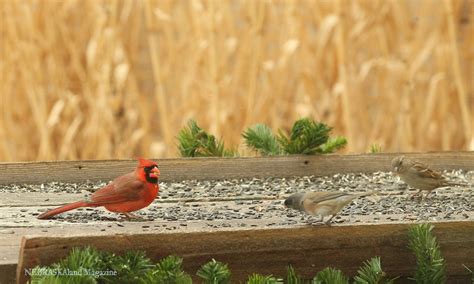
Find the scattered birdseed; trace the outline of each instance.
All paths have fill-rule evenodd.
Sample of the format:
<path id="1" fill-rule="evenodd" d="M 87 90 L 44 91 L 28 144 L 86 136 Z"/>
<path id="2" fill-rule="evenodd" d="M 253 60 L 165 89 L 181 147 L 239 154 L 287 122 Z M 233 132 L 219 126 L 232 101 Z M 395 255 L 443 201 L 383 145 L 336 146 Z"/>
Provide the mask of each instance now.
<path id="1" fill-rule="evenodd" d="M 210 228 L 227 227 L 254 227 L 258 225 L 246 222 L 253 220 L 269 220 L 265 224 L 270 227 L 305 223 L 306 216 L 302 213 L 284 207 L 283 203 L 284 199 L 295 192 L 315 191 L 339 191 L 357 193 L 374 190 L 378 193 L 374 195 L 356 199 L 344 208 L 333 220 L 338 223 L 392 221 L 406 220 L 415 221 L 446 220 L 461 220 L 474 218 L 474 192 L 472 186 L 473 172 L 458 171 L 445 171 L 444 174 L 450 181 L 468 184 L 465 188 L 458 186 L 435 189 L 427 199 L 410 199 L 410 195 L 417 191 L 408 188 L 406 184 L 388 172 L 378 172 L 371 174 L 340 174 L 322 177 L 309 176 L 288 178 L 275 178 L 277 177 L 202 181 L 160 182 L 160 196 L 152 205 L 134 213 L 148 221 L 180 221 L 179 227 L 185 227 L 189 221 L 209 221 L 205 224 Z M 81 183 L 66 183 L 54 182 L 37 185 L 0 185 L 0 192 L 17 193 L 37 192 L 42 193 L 74 193 L 86 196 L 107 184 L 106 182 L 87 182 Z M 72 211 L 56 216 L 56 220 L 73 223 L 87 223 L 93 221 L 106 221 L 117 222 L 117 226 L 124 228 L 122 216 L 109 212 L 100 211 L 95 208 L 86 208 Z M 20 212 L 26 213 L 23 218 L 18 214 L 12 214 L 11 218 L 14 223 L 27 223 L 49 207 L 32 212 L 22 208 Z M 161 227 L 172 230 L 177 228 L 163 224 Z"/>

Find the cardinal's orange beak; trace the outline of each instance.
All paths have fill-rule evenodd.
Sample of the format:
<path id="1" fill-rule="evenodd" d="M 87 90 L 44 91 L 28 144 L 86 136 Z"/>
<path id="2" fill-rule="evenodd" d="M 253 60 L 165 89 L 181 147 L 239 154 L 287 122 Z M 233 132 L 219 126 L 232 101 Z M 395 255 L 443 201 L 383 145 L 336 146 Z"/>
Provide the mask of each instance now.
<path id="1" fill-rule="evenodd" d="M 150 176 L 153 177 L 159 178 L 160 176 L 160 170 L 156 167 L 154 167 L 151 171 Z"/>

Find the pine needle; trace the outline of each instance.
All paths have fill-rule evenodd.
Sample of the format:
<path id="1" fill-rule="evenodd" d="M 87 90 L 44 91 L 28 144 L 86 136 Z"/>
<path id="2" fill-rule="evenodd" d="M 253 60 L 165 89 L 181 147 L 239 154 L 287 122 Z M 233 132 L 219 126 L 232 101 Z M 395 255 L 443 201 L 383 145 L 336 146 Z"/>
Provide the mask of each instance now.
<path id="1" fill-rule="evenodd" d="M 246 283 L 247 284 L 283 284 L 283 280 L 282 279 L 278 279 L 271 275 L 263 275 L 255 273 L 250 276 L 249 277 Z"/>
<path id="2" fill-rule="evenodd" d="M 281 153 L 281 149 L 275 136 L 267 125 L 263 124 L 257 124 L 252 127 L 247 129 L 242 135 L 245 140 L 247 146 L 250 148 L 259 152 L 264 156 L 271 155 L 277 155 Z"/>
<path id="3" fill-rule="evenodd" d="M 180 153 L 182 157 L 207 157 L 211 156 L 222 157 L 229 157 L 236 156 L 236 152 L 229 149 L 225 149 L 223 142 L 218 140 L 214 135 L 210 135 L 200 127 L 198 126 L 197 122 L 193 120 L 189 120 L 187 126 L 180 130 L 178 134 L 179 148 Z"/>
<path id="4" fill-rule="evenodd" d="M 276 137 L 267 125 L 261 124 L 257 124 L 243 132 L 243 136 L 248 147 L 259 152 L 263 156 L 271 155 L 294 154 L 319 154 L 332 153 L 344 147 L 347 143 L 346 137 L 329 137 L 332 128 L 323 123 L 317 122 L 307 118 L 302 118 L 295 122 L 289 134 L 280 129 Z"/>
<path id="5" fill-rule="evenodd" d="M 226 264 L 219 262 L 213 259 L 211 261 L 205 264 L 198 270 L 197 275 L 203 279 L 205 284 L 223 284 L 230 283 L 231 273 Z"/>
<path id="6" fill-rule="evenodd" d="M 307 118 L 303 118 L 295 122 L 288 137 L 282 130 L 279 131 L 278 140 L 281 146 L 287 154 L 310 154 L 323 153 L 323 152 L 320 146 L 328 141 L 331 128 L 324 124 L 313 121 Z"/>
<path id="7" fill-rule="evenodd" d="M 414 278 L 417 283 L 430 284 L 440 284 L 446 282 L 446 272 L 445 262 L 441 254 L 440 248 L 435 237 L 432 233 L 434 226 L 427 224 L 419 224 L 409 228 L 408 237 L 409 235 L 409 248 L 414 252 L 416 259 L 416 270 Z"/>
<path id="8" fill-rule="evenodd" d="M 349 282 L 348 278 L 339 270 L 334 268 L 325 268 L 325 269 L 321 271 L 314 277 L 313 282 L 315 284 L 348 284 Z"/>
<path id="9" fill-rule="evenodd" d="M 381 284 L 393 284 L 395 279 L 386 279 L 386 273 L 382 269 L 381 264 L 380 257 L 375 257 L 367 261 L 366 261 L 362 267 L 358 271 L 358 275 L 354 279 L 354 284 L 374 284 L 372 283 Z"/>

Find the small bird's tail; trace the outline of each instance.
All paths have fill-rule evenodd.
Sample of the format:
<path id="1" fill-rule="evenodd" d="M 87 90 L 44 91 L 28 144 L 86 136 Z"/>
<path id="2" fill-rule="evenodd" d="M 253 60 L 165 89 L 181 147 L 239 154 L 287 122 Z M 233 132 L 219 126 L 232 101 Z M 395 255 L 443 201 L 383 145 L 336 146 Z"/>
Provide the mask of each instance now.
<path id="1" fill-rule="evenodd" d="M 79 201 L 77 202 L 76 202 L 59 207 L 43 213 L 36 218 L 41 219 L 49 219 L 49 218 L 61 213 L 72 210 L 78 208 L 82 207 L 87 206 L 87 203 L 84 201 Z"/>
<path id="2" fill-rule="evenodd" d="M 449 181 L 451 182 L 447 182 L 446 185 L 449 186 L 454 186 L 467 187 L 470 185 L 466 183 L 461 183 L 453 182 Z"/>
<path id="3" fill-rule="evenodd" d="M 374 190 L 373 191 L 363 192 L 365 193 L 354 194 L 358 197 L 362 197 L 372 195 L 377 193 L 380 191 Z"/>

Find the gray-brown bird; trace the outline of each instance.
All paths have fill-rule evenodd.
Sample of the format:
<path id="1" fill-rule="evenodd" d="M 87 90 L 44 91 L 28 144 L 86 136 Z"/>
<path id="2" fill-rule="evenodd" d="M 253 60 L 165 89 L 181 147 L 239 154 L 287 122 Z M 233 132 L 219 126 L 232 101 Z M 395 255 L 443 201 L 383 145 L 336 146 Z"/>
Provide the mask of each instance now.
<path id="1" fill-rule="evenodd" d="M 286 207 L 301 211 L 313 216 L 320 216 L 322 220 L 319 220 L 327 225 L 330 225 L 330 222 L 335 215 L 346 205 L 350 203 L 355 198 L 374 194 L 374 191 L 358 194 L 351 194 L 338 191 L 329 191 L 325 192 L 307 192 L 295 193 L 287 198 L 284 203 Z M 331 216 L 325 223 L 324 221 L 324 217 Z"/>
<path id="2" fill-rule="evenodd" d="M 418 189 L 418 191 L 410 197 L 412 198 L 417 195 L 422 194 L 421 191 L 428 191 L 427 197 L 433 190 L 437 188 L 457 185 L 460 186 L 466 186 L 466 184 L 458 183 L 454 183 L 449 181 L 439 172 L 429 168 L 428 166 L 418 161 L 409 159 L 402 155 L 394 158 L 391 163 L 394 173 L 398 175 L 403 181 L 413 188 Z"/>

